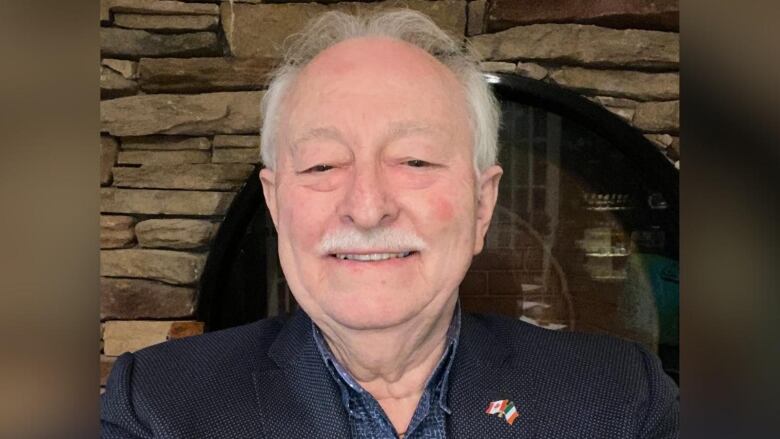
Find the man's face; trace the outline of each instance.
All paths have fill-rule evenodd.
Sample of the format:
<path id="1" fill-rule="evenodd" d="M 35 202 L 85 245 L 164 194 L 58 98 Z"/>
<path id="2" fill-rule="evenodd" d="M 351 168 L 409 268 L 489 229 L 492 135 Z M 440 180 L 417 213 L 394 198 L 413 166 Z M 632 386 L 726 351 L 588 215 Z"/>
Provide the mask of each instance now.
<path id="1" fill-rule="evenodd" d="M 317 323 L 359 329 L 391 327 L 414 319 L 435 318 L 454 304 L 458 287 L 474 255 L 480 251 L 494 205 L 501 168 L 493 166 L 477 177 L 473 168 L 472 135 L 464 94 L 454 75 L 428 54 L 408 44 L 387 39 L 365 38 L 346 41 L 326 50 L 303 69 L 282 107 L 277 141 L 278 155 L 275 171 L 264 170 L 260 173 L 266 199 L 278 232 L 280 261 L 289 285 L 299 304 Z"/>

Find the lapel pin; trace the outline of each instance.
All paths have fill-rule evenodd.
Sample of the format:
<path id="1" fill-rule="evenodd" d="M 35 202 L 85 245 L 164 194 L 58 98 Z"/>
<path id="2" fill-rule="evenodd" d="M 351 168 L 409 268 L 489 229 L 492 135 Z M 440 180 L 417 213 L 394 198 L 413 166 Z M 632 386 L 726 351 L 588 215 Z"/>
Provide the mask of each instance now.
<path id="1" fill-rule="evenodd" d="M 505 399 L 504 400 L 491 401 L 485 411 L 486 414 L 492 415 L 496 415 L 500 418 L 503 418 L 508 424 L 512 425 L 513 423 L 519 415 L 514 403 Z"/>

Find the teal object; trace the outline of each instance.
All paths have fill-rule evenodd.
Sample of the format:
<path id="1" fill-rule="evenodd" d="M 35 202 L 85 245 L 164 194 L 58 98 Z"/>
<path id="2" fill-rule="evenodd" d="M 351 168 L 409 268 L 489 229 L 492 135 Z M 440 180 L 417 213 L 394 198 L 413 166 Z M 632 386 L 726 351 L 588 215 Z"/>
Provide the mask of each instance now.
<path id="1" fill-rule="evenodd" d="M 659 337 L 659 344 L 679 346 L 679 265 L 678 261 L 656 254 L 637 254 L 649 282 L 655 302 L 658 315 Z"/>
<path id="2" fill-rule="evenodd" d="M 658 256 L 658 260 L 657 267 L 658 286 L 654 284 L 653 292 L 654 291 L 659 315 L 660 331 L 660 343 L 675 346 L 679 345 L 679 262 Z M 653 272 L 652 279 L 656 279 L 656 272 Z"/>

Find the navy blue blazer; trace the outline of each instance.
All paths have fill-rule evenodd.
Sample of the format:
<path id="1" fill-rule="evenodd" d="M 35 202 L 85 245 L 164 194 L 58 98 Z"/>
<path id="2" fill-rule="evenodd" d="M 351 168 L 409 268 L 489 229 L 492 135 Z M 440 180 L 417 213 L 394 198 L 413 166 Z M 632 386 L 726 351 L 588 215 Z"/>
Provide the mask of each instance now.
<path id="1" fill-rule="evenodd" d="M 101 401 L 102 438 L 349 438 L 348 416 L 339 400 L 338 388 L 326 369 L 313 340 L 310 319 L 301 311 L 288 320 L 272 318 L 239 327 L 167 342 L 118 357 Z M 452 413 L 447 422 L 448 438 L 600 438 L 678 438 L 678 388 L 662 370 L 658 359 L 636 344 L 602 336 L 544 330 L 513 319 L 493 316 L 479 316 L 463 314 L 459 344 L 450 377 L 449 402 Z M 506 398 L 514 403 L 520 414 L 512 425 L 497 416 L 484 413 L 489 402 Z"/>

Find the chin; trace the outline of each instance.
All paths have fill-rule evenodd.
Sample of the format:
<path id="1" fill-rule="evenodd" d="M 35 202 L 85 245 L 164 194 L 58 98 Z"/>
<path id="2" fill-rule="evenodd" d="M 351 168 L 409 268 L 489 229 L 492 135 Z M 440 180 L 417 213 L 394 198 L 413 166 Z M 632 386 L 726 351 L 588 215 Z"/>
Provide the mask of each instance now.
<path id="1" fill-rule="evenodd" d="M 366 301 L 364 297 L 354 300 L 336 301 L 323 306 L 323 310 L 329 317 L 340 325 L 348 328 L 358 330 L 383 329 L 399 325 L 409 320 L 419 313 L 420 309 L 407 301 L 397 300 L 379 300 L 379 298 Z"/>
<path id="2" fill-rule="evenodd" d="M 405 317 L 382 315 L 372 315 L 369 313 L 364 313 L 353 315 L 335 316 L 339 324 L 344 327 L 354 330 L 378 330 L 395 327 L 407 320 Z"/>

